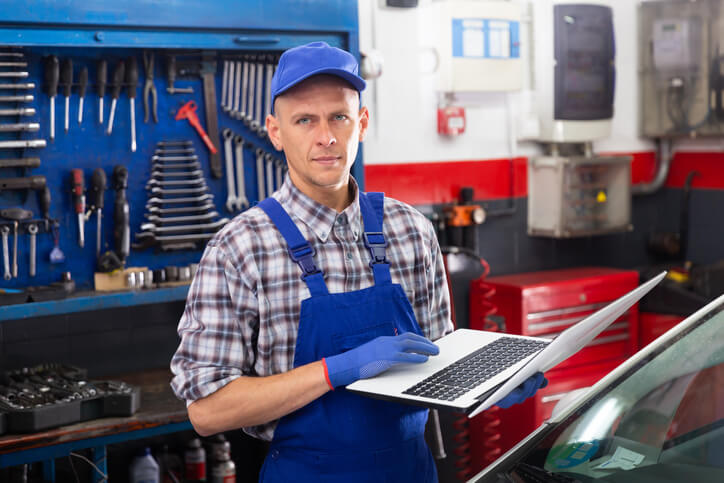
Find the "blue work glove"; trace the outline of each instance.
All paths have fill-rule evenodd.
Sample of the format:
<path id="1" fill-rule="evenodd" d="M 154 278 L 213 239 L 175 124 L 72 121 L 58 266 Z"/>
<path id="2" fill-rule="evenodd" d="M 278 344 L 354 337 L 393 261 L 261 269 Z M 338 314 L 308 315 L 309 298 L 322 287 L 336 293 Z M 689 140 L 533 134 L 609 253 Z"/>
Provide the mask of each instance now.
<path id="1" fill-rule="evenodd" d="M 548 382 L 541 372 L 538 372 L 530 377 L 506 396 L 494 405 L 504 408 L 508 408 L 513 405 L 521 403 L 535 394 L 539 388 L 546 387 Z"/>
<path id="2" fill-rule="evenodd" d="M 334 388 L 350 384 L 360 379 L 370 378 L 383 372 L 396 365 L 403 363 L 421 363 L 427 361 L 429 355 L 435 355 L 439 354 L 439 348 L 426 338 L 409 332 L 396 336 L 380 336 L 360 346 L 340 354 L 325 358 L 330 385 Z"/>

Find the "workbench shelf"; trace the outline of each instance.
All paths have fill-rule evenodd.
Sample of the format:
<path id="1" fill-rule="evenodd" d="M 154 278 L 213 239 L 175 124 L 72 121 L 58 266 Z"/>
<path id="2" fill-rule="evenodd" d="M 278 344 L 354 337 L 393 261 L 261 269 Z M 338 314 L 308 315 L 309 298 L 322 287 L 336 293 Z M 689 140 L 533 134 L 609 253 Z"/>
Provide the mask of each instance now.
<path id="1" fill-rule="evenodd" d="M 96 292 L 82 292 L 62 300 L 27 303 L 0 307 L 0 322 L 38 317 L 99 310 L 125 307 L 138 305 L 153 304 L 186 300 L 188 285 L 176 287 L 133 291 L 115 292 L 100 295 Z"/>

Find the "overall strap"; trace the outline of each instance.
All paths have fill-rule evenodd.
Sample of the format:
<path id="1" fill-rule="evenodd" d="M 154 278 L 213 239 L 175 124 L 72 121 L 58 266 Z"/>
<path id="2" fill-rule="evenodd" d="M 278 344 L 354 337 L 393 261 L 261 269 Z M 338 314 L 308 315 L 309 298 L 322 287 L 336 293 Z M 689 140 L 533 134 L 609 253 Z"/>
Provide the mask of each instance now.
<path id="1" fill-rule="evenodd" d="M 364 226 L 363 237 L 365 247 L 369 249 L 371 256 L 370 266 L 373 270 L 374 277 L 376 285 L 385 284 L 391 284 L 390 265 L 386 257 L 386 250 L 387 244 L 383 232 L 384 208 L 384 193 L 375 192 L 369 193 L 359 192 L 360 207 Z"/>
<path id="2" fill-rule="evenodd" d="M 323 277 L 323 272 L 315 265 L 314 260 L 315 251 L 301 233 L 291 218 L 278 201 L 272 197 L 268 197 L 257 205 L 266 213 L 277 228 L 285 240 L 288 246 L 288 252 L 293 261 L 299 265 L 303 273 L 301 278 L 307 285 L 312 296 L 328 295 L 329 293 Z"/>

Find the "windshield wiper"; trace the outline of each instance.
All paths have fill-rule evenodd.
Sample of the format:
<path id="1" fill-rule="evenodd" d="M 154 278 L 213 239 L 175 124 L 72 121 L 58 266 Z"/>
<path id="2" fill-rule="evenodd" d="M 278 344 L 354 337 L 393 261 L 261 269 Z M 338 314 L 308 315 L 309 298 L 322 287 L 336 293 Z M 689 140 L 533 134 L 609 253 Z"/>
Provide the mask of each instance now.
<path id="1" fill-rule="evenodd" d="M 553 482 L 576 483 L 582 483 L 582 480 L 564 474 L 551 472 L 543 468 L 525 463 L 519 463 L 514 466 L 514 471 L 526 477 L 526 481 L 537 482 Z"/>

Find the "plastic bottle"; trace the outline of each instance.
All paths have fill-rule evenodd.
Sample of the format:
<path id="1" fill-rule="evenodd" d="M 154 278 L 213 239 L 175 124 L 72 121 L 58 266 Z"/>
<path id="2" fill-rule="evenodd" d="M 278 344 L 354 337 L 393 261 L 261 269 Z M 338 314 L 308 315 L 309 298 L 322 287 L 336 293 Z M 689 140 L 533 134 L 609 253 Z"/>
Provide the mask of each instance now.
<path id="1" fill-rule="evenodd" d="M 206 482 L 206 455 L 199 439 L 196 438 L 189 441 L 184 452 L 185 472 L 185 478 L 186 482 Z"/>
<path id="2" fill-rule="evenodd" d="M 146 447 L 141 455 L 136 457 L 131 464 L 130 469 L 130 483 L 159 483 L 159 467 L 152 455 L 150 449 Z"/>
<path id="3" fill-rule="evenodd" d="M 230 443 L 223 438 L 223 437 L 213 443 L 213 450 L 212 458 L 214 462 L 211 471 L 211 483 L 236 483 L 236 478 L 235 465 L 230 456 Z"/>

